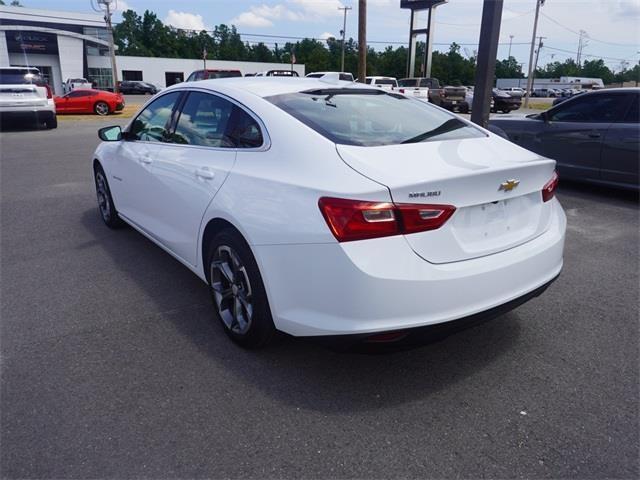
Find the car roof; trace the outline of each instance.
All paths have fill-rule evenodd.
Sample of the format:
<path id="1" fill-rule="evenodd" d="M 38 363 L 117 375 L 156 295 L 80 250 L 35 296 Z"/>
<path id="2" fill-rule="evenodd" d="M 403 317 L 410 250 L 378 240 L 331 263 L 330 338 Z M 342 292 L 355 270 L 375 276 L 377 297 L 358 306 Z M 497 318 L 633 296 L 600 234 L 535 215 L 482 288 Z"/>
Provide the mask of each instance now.
<path id="1" fill-rule="evenodd" d="M 174 85 L 166 90 L 194 87 L 209 89 L 213 91 L 220 91 L 224 90 L 233 91 L 245 91 L 262 98 L 277 95 L 316 89 L 345 88 L 355 88 L 372 90 L 372 88 L 364 84 L 357 84 L 347 81 L 327 81 L 320 78 L 294 77 L 268 77 L 239 77 L 233 78 L 213 79 L 194 82 L 186 82 Z"/>

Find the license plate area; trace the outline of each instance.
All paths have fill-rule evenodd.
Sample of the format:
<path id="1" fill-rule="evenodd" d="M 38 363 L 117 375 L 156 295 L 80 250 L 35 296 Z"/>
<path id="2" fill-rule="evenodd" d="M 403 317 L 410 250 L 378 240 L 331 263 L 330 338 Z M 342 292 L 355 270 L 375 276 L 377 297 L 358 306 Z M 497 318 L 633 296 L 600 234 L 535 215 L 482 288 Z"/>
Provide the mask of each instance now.
<path id="1" fill-rule="evenodd" d="M 452 231 L 456 239 L 467 252 L 481 252 L 498 248 L 504 248 L 525 241 L 533 236 L 540 225 L 542 208 L 539 192 L 532 194 L 461 208 L 452 219 Z"/>

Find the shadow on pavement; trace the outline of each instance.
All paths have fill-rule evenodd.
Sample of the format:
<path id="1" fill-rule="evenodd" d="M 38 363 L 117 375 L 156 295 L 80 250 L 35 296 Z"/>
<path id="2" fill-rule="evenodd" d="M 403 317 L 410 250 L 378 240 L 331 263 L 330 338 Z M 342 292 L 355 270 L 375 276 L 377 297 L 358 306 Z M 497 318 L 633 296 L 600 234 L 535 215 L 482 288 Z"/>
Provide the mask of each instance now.
<path id="1" fill-rule="evenodd" d="M 257 387 L 270 397 L 295 407 L 324 412 L 341 412 L 380 409 L 426 397 L 480 371 L 518 344 L 520 328 L 518 315 L 513 312 L 423 347 L 382 355 L 366 355 L 354 353 L 338 353 L 310 342 L 283 335 L 272 345 L 262 350 L 252 351 L 243 350 L 232 343 L 214 316 L 206 285 L 168 254 L 131 228 L 118 231 L 109 230 L 102 223 L 95 208 L 84 212 L 81 222 L 120 271 L 134 281 L 163 312 L 174 313 L 157 317 L 159 321 L 172 322 L 172 327 L 208 356 L 207 361 L 233 374 L 240 382 Z M 178 298 L 194 293 L 194 289 L 201 290 L 197 297 L 202 303 L 181 308 Z M 153 274 L 153 283 L 171 286 L 171 295 L 153 286 L 149 276 Z"/>

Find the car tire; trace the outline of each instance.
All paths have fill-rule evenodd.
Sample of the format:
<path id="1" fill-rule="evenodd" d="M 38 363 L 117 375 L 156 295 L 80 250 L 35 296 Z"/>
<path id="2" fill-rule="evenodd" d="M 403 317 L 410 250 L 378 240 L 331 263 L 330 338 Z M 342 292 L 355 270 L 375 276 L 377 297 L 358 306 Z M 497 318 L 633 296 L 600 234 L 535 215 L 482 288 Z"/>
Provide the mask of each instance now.
<path id="1" fill-rule="evenodd" d="M 102 101 L 98 101 L 94 106 L 94 111 L 97 115 L 102 116 L 106 116 L 111 112 L 107 103 Z"/>
<path id="2" fill-rule="evenodd" d="M 58 116 L 54 115 L 50 117 L 45 123 L 47 129 L 56 129 L 58 125 L 57 121 L 57 117 Z"/>
<path id="3" fill-rule="evenodd" d="M 215 313 L 225 332 L 235 343 L 244 348 L 255 349 L 267 345 L 273 338 L 276 331 L 272 318 L 267 296 L 257 263 L 247 242 L 235 229 L 227 228 L 216 234 L 209 246 L 207 260 L 207 277 Z"/>
<path id="4" fill-rule="evenodd" d="M 94 167 L 94 180 L 96 188 L 96 192 L 98 203 L 98 210 L 101 217 L 106 226 L 112 229 L 116 229 L 124 227 L 125 225 L 124 221 L 120 218 L 114 204 L 105 172 L 99 164 Z"/>

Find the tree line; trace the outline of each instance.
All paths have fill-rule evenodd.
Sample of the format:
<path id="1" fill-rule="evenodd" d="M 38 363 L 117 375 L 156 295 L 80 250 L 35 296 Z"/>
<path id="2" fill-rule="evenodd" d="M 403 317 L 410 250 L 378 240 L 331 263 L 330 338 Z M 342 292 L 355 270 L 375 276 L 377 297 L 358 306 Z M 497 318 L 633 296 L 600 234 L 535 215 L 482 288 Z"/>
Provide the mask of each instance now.
<path id="1" fill-rule="evenodd" d="M 202 58 L 205 51 L 208 59 L 265 62 L 290 63 L 292 51 L 297 63 L 305 64 L 306 71 L 339 71 L 341 60 L 341 41 L 333 38 L 322 41 L 308 38 L 294 42 L 267 44 L 263 42 L 250 43 L 243 41 L 235 26 L 218 25 L 211 31 L 198 32 L 179 29 L 164 24 L 155 14 L 147 9 L 141 16 L 131 9 L 122 13 L 122 21 L 114 27 L 114 39 L 120 55 L 177 58 Z M 557 78 L 561 76 L 578 76 L 602 78 L 605 84 L 626 81 L 640 81 L 640 65 L 635 65 L 633 69 L 615 73 L 608 68 L 602 59 L 586 60 L 581 66 L 571 59 L 561 62 L 552 62 L 536 70 L 536 78 Z M 474 84 L 476 59 L 474 55 L 463 56 L 459 45 L 452 43 L 446 52 L 434 51 L 432 55 L 432 75 L 445 84 L 456 85 L 470 85 Z M 367 75 L 382 75 L 405 78 L 408 50 L 405 46 L 395 47 L 389 46 L 381 50 L 367 49 Z M 513 56 L 496 62 L 496 78 L 525 78 L 521 66 Z M 345 43 L 345 71 L 357 75 L 358 55 L 357 42 L 350 37 Z M 417 60 L 423 57 L 424 43 L 417 44 Z M 416 60 L 415 75 L 419 75 L 420 61 Z"/>

